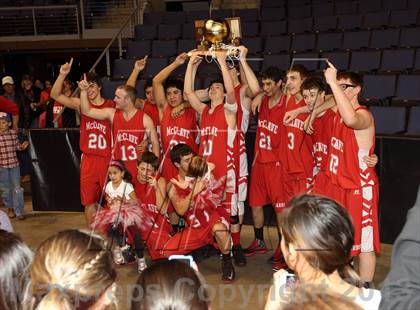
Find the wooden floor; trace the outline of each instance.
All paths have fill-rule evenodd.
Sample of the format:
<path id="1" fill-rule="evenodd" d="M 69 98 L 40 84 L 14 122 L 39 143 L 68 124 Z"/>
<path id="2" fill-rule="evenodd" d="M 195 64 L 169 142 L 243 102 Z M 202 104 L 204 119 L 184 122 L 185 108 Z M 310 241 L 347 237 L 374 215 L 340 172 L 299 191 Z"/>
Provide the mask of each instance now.
<path id="1" fill-rule="evenodd" d="M 267 253 L 249 258 L 247 267 L 236 268 L 236 281 L 230 285 L 220 284 L 220 261 L 218 257 L 213 257 L 199 264 L 199 269 L 205 277 L 209 285 L 212 302 L 211 306 L 213 310 L 222 309 L 262 309 L 264 304 L 266 295 L 271 282 L 273 272 L 267 260 L 272 254 L 272 250 Z M 58 231 L 66 229 L 86 229 L 83 213 L 32 213 L 32 205 L 30 196 L 25 196 L 25 209 L 29 217 L 24 221 L 13 219 L 12 223 L 15 230 L 33 250 L 45 239 Z M 131 288 L 137 277 L 136 265 L 118 268 L 118 289 L 117 294 L 119 301 L 120 309 L 129 309 Z M 378 258 L 375 279 L 375 287 L 380 287 L 389 270 L 392 245 L 382 244 L 382 253 Z M 264 233 L 269 247 L 274 248 L 277 243 L 277 234 L 275 228 L 267 228 Z M 244 246 L 248 245 L 253 239 L 253 230 L 251 226 L 244 226 L 240 237 Z"/>

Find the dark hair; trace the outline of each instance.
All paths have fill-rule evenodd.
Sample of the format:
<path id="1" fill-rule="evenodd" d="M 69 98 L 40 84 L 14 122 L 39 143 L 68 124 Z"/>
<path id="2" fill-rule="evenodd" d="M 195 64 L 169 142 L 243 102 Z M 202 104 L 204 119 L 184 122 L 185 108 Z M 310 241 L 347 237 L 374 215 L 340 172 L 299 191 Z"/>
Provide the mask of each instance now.
<path id="1" fill-rule="evenodd" d="M 298 72 L 300 75 L 301 79 L 304 79 L 310 76 L 308 69 L 303 65 L 301 64 L 297 64 L 295 65 L 287 71 L 288 73 L 291 72 Z"/>
<path id="2" fill-rule="evenodd" d="M 153 80 L 152 78 L 147 78 L 145 81 L 144 87 L 143 89 L 145 93 L 146 91 L 146 89 L 150 87 L 153 87 Z"/>
<path id="3" fill-rule="evenodd" d="M 202 177 L 206 174 L 208 170 L 208 166 L 207 161 L 203 158 L 205 157 L 199 156 L 197 155 L 192 158 L 188 168 L 188 172 L 187 173 L 188 176 L 197 178 L 198 177 Z"/>
<path id="4" fill-rule="evenodd" d="M 172 163 L 180 163 L 182 157 L 193 153 L 193 152 L 192 148 L 188 145 L 184 143 L 180 143 L 176 145 L 175 145 L 170 152 L 170 156 Z"/>
<path id="5" fill-rule="evenodd" d="M 302 84 L 301 87 L 301 92 L 303 92 L 303 90 L 307 90 L 316 89 L 320 92 L 325 92 L 326 90 L 326 86 L 323 82 L 319 77 L 310 77 L 306 79 L 305 79 Z"/>
<path id="6" fill-rule="evenodd" d="M 341 72 L 337 74 L 337 80 L 345 79 L 349 79 L 351 82 L 353 84 L 362 88 L 363 86 L 363 81 L 362 77 L 358 74 L 354 72 L 348 71 L 344 71 L 346 72 Z"/>
<path id="7" fill-rule="evenodd" d="M 189 266 L 182 262 L 174 260 L 163 260 L 156 263 L 142 272 L 137 281 L 132 294 L 131 310 L 135 310 L 146 309 L 150 310 L 165 309 L 184 309 L 205 310 L 209 309 L 209 298 L 207 290 L 205 289 L 199 275 Z"/>
<path id="8" fill-rule="evenodd" d="M 280 69 L 277 67 L 271 66 L 261 72 L 260 77 L 261 75 L 262 80 L 272 80 L 277 83 L 282 80 L 282 73 Z"/>
<path id="9" fill-rule="evenodd" d="M 137 96 L 137 92 L 135 88 L 129 85 L 121 85 L 117 87 L 117 89 L 121 89 L 125 91 L 126 93 L 126 97 L 129 97 L 132 103 L 134 104 L 136 100 Z"/>
<path id="10" fill-rule="evenodd" d="M 219 76 L 210 81 L 209 85 L 208 86 L 208 91 L 209 91 L 211 86 L 214 84 L 218 83 L 222 84 L 223 90 L 225 93 L 226 91 L 226 90 L 223 79 L 221 76 Z"/>
<path id="11" fill-rule="evenodd" d="M 131 174 L 126 167 L 123 161 L 119 160 L 111 160 L 109 166 L 117 167 L 120 171 L 124 172 L 123 180 L 128 181 L 126 182 L 131 182 L 132 178 L 132 176 Z"/>
<path id="12" fill-rule="evenodd" d="M 100 89 L 103 86 L 101 78 L 94 72 L 88 72 L 86 76 L 86 78 L 88 82 L 97 84 L 97 85 Z"/>
<path id="13" fill-rule="evenodd" d="M 154 153 L 153 153 L 149 151 L 146 151 L 137 159 L 138 165 L 142 163 L 143 162 L 151 165 L 155 170 L 158 169 L 159 165 L 159 160 Z"/>
<path id="14" fill-rule="evenodd" d="M 182 79 L 174 77 L 170 77 L 165 81 L 164 86 L 165 94 L 167 90 L 172 87 L 175 88 L 179 89 L 181 92 L 182 94 L 184 87 L 184 82 Z"/>
<path id="15" fill-rule="evenodd" d="M 16 310 L 28 308 L 31 302 L 30 279 L 29 270 L 33 255 L 28 246 L 18 236 L 13 233 L 0 229 L 0 264 L 2 272 L 0 279 L 0 309 L 9 310 Z"/>
<path id="16" fill-rule="evenodd" d="M 333 200 L 324 197 L 312 195 L 302 195 L 289 202 L 289 207 L 284 210 L 281 216 L 281 223 L 282 235 L 286 245 L 293 243 L 307 250 L 301 252 L 305 259 L 314 269 L 319 270 L 328 275 L 337 270 L 342 278 L 352 284 L 357 285 L 359 280 L 354 271 L 351 271 L 349 265 L 351 251 L 354 241 L 354 231 L 351 219 L 346 209 Z"/>

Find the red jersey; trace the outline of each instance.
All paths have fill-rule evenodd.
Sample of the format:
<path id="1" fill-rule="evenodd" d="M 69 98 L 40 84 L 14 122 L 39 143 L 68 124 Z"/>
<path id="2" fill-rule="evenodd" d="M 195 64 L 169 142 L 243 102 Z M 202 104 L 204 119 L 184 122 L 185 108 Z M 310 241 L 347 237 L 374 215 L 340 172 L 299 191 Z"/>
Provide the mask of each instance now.
<path id="1" fill-rule="evenodd" d="M 282 153 L 284 157 L 283 161 L 285 165 L 285 168 L 288 174 L 300 175 L 302 177 L 312 178 L 313 174 L 314 161 L 312 155 L 312 147 L 311 138 L 304 132 L 304 122 L 309 114 L 303 113 L 305 114 L 300 114 L 292 121 L 285 125 L 285 131 L 283 131 L 284 138 L 287 143 L 284 143 L 282 148 L 283 152 Z M 295 97 L 291 96 L 287 102 L 286 112 L 292 111 L 305 105 L 304 99 L 296 103 Z"/>
<path id="2" fill-rule="evenodd" d="M 112 145 L 111 124 L 108 121 L 104 120 L 97 120 L 86 116 L 81 113 L 80 128 L 80 148 L 83 153 L 97 156 L 108 157 L 111 155 Z M 103 104 L 99 106 L 89 103 L 91 108 L 115 108 L 115 103 L 111 100 L 105 100 Z"/>
<path id="3" fill-rule="evenodd" d="M 235 183 L 234 145 L 236 130 L 229 128 L 226 118 L 223 104 L 219 104 L 211 113 L 209 106 L 205 107 L 201 115 L 200 143 L 199 154 L 205 158 L 209 162 L 215 164 L 215 168 L 213 171 L 214 176 L 217 180 L 226 175 L 228 181 Z"/>
<path id="4" fill-rule="evenodd" d="M 146 138 L 145 132 L 144 121 L 143 123 L 144 112 L 141 110 L 137 110 L 130 120 L 125 120 L 122 110 L 116 110 L 114 115 L 113 122 L 114 151 L 113 156 L 114 159 L 119 160 L 130 162 L 134 162 L 137 166 L 137 159 L 138 155 L 137 153 L 136 146 L 142 142 Z"/>
<path id="5" fill-rule="evenodd" d="M 151 220 L 152 228 L 158 231 L 162 231 L 168 234 L 172 232 L 172 227 L 170 223 L 168 218 L 160 212 L 156 203 L 156 190 L 147 183 L 141 183 L 137 182 L 135 185 L 135 192 L 140 206 L 145 212 L 147 217 Z M 147 227 L 151 225 L 146 225 Z"/>
<path id="6" fill-rule="evenodd" d="M 261 163 L 278 162 L 280 159 L 281 131 L 283 126 L 283 120 L 285 112 L 285 96 L 281 96 L 278 103 L 270 109 L 269 106 L 269 97 L 265 95 L 262 101 L 258 118 L 257 131 L 256 136 L 254 160 Z"/>
<path id="7" fill-rule="evenodd" d="M 377 177 L 374 167 L 368 167 L 362 157 L 372 155 L 375 147 L 375 136 L 373 135 L 372 147 L 368 150 L 359 148 L 355 134 L 355 130 L 345 125 L 338 111 L 335 115 L 333 129 L 329 147 L 329 157 L 327 174 L 332 182 L 344 189 L 359 189 L 367 183 L 373 185 L 377 183 Z M 355 110 L 367 109 L 365 106 L 360 106 Z"/>
<path id="8" fill-rule="evenodd" d="M 143 111 L 152 119 L 154 124 L 156 127 L 160 126 L 159 111 L 156 105 L 151 103 L 147 100 L 144 101 Z"/>
<path id="9" fill-rule="evenodd" d="M 326 171 L 327 169 L 329 143 L 331 138 L 333 126 L 333 121 L 336 114 L 329 108 L 323 115 L 315 119 L 313 123 L 314 132 L 311 136 L 313 148 L 313 154 L 317 171 Z"/>

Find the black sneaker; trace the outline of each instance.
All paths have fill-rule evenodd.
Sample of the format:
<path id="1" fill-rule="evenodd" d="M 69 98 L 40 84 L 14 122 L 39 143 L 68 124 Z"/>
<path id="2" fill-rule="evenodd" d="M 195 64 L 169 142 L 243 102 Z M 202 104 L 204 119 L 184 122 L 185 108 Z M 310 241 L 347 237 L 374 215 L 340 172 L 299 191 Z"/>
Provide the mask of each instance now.
<path id="1" fill-rule="evenodd" d="M 234 245 L 232 248 L 232 252 L 234 260 L 235 265 L 239 267 L 241 267 L 246 266 L 247 262 L 241 245 L 240 244 L 238 245 Z"/>
<path id="2" fill-rule="evenodd" d="M 232 283 L 234 281 L 235 277 L 235 272 L 231 259 L 222 259 L 222 282 L 226 284 Z"/>
<path id="3" fill-rule="evenodd" d="M 124 259 L 125 264 L 132 264 L 136 262 L 136 260 L 135 256 L 132 251 L 132 249 L 130 245 L 127 244 L 122 247 L 121 248 L 122 255 Z"/>

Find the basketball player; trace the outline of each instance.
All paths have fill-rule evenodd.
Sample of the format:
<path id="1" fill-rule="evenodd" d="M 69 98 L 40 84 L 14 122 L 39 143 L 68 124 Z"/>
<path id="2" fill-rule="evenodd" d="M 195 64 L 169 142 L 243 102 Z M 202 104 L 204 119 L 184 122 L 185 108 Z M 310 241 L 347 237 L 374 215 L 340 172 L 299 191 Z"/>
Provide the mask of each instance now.
<path id="1" fill-rule="evenodd" d="M 280 220 L 280 213 L 284 209 L 286 201 L 286 195 L 284 187 L 284 168 L 281 159 L 281 144 L 285 143 L 282 139 L 283 122 L 286 106 L 286 97 L 282 90 L 281 71 L 275 67 L 270 67 L 261 73 L 263 93 L 254 98 L 253 103 L 253 110 L 257 104 L 260 110 L 258 120 L 253 165 L 251 169 L 251 177 L 249 199 L 249 203 L 252 211 L 254 226 L 255 239 L 248 248 L 245 249 L 245 255 L 249 256 L 266 253 L 268 250 L 264 241 L 263 231 L 264 219 L 263 206 L 267 204 L 271 204 L 275 211 L 278 224 Z M 273 263 L 273 268 L 277 267 L 278 263 Z"/>
<path id="2" fill-rule="evenodd" d="M 89 117 L 81 112 L 81 99 L 64 95 L 62 91 L 65 81 L 71 69 L 73 58 L 69 62 L 64 64 L 60 68 L 60 73 L 51 90 L 51 97 L 66 107 L 73 109 L 79 112 L 81 116 L 80 127 L 80 147 L 82 154 L 80 165 L 80 186 L 81 202 L 85 209 L 85 217 L 88 227 L 92 222 L 94 213 L 96 212 L 96 204 L 100 198 L 107 176 L 108 165 L 111 158 L 112 142 L 112 135 L 110 122 L 106 120 L 99 120 Z M 102 85 L 100 79 L 94 73 L 88 73 L 87 78 L 89 85 L 87 92 L 87 102 L 86 104 L 97 109 L 109 109 L 115 107 L 115 103 L 111 100 L 105 100 L 101 95 L 101 91 Z"/>
<path id="3" fill-rule="evenodd" d="M 208 94 L 210 98 L 210 106 L 207 105 L 200 101 L 193 89 L 193 78 L 195 77 L 197 69 L 202 59 L 196 52 L 193 52 L 187 67 L 184 86 L 184 92 L 190 104 L 200 115 L 200 146 L 199 153 L 208 161 L 216 165 L 213 173 L 216 180 L 226 177 L 226 195 L 223 204 L 226 212 L 231 218 L 231 224 L 236 226 L 236 232 L 239 232 L 239 218 L 238 214 L 232 215 L 232 209 L 237 207 L 236 181 L 235 172 L 234 145 L 237 125 L 236 121 L 237 103 L 233 83 L 226 64 L 226 51 L 217 51 L 216 55 L 218 63 L 222 72 L 223 80 L 215 80 L 211 82 L 208 90 Z M 240 262 L 245 260 L 238 256 L 244 256 L 239 242 L 232 250 L 236 262 Z M 244 265 L 243 262 L 237 265 Z"/>
<path id="4" fill-rule="evenodd" d="M 136 148 L 143 140 L 150 140 L 153 152 L 157 156 L 159 156 L 159 145 L 158 138 L 155 127 L 151 118 L 141 110 L 136 109 L 134 105 L 136 98 L 136 92 L 135 88 L 125 85 L 117 87 L 114 100 L 116 104 L 116 109 L 112 108 L 96 109 L 89 106 L 86 95 L 86 91 L 89 86 L 89 82 L 85 79 L 79 82 L 79 88 L 81 88 L 81 107 L 82 113 L 92 118 L 100 120 L 107 120 L 112 123 L 113 131 L 113 136 L 114 144 L 112 157 L 116 160 L 122 160 L 130 173 L 133 175 L 137 175 L 137 158 L 138 156 Z"/>
<path id="5" fill-rule="evenodd" d="M 375 252 L 379 253 L 380 247 L 378 224 L 378 182 L 376 172 L 363 161 L 363 157 L 372 154 L 375 146 L 375 130 L 373 117 L 366 107 L 359 105 L 358 98 L 362 90 L 362 79 L 356 73 L 350 72 L 337 73 L 337 69 L 328 61 L 328 67 L 325 71 L 325 78 L 331 89 L 337 105 L 338 112 L 335 117 L 330 144 L 329 160 L 327 173 L 331 182 L 328 195 L 342 204 L 351 214 L 355 230 L 355 241 L 353 246 L 352 255 L 359 255 L 359 271 L 361 279 L 367 283 L 371 283 L 375 274 L 376 257 Z"/>

